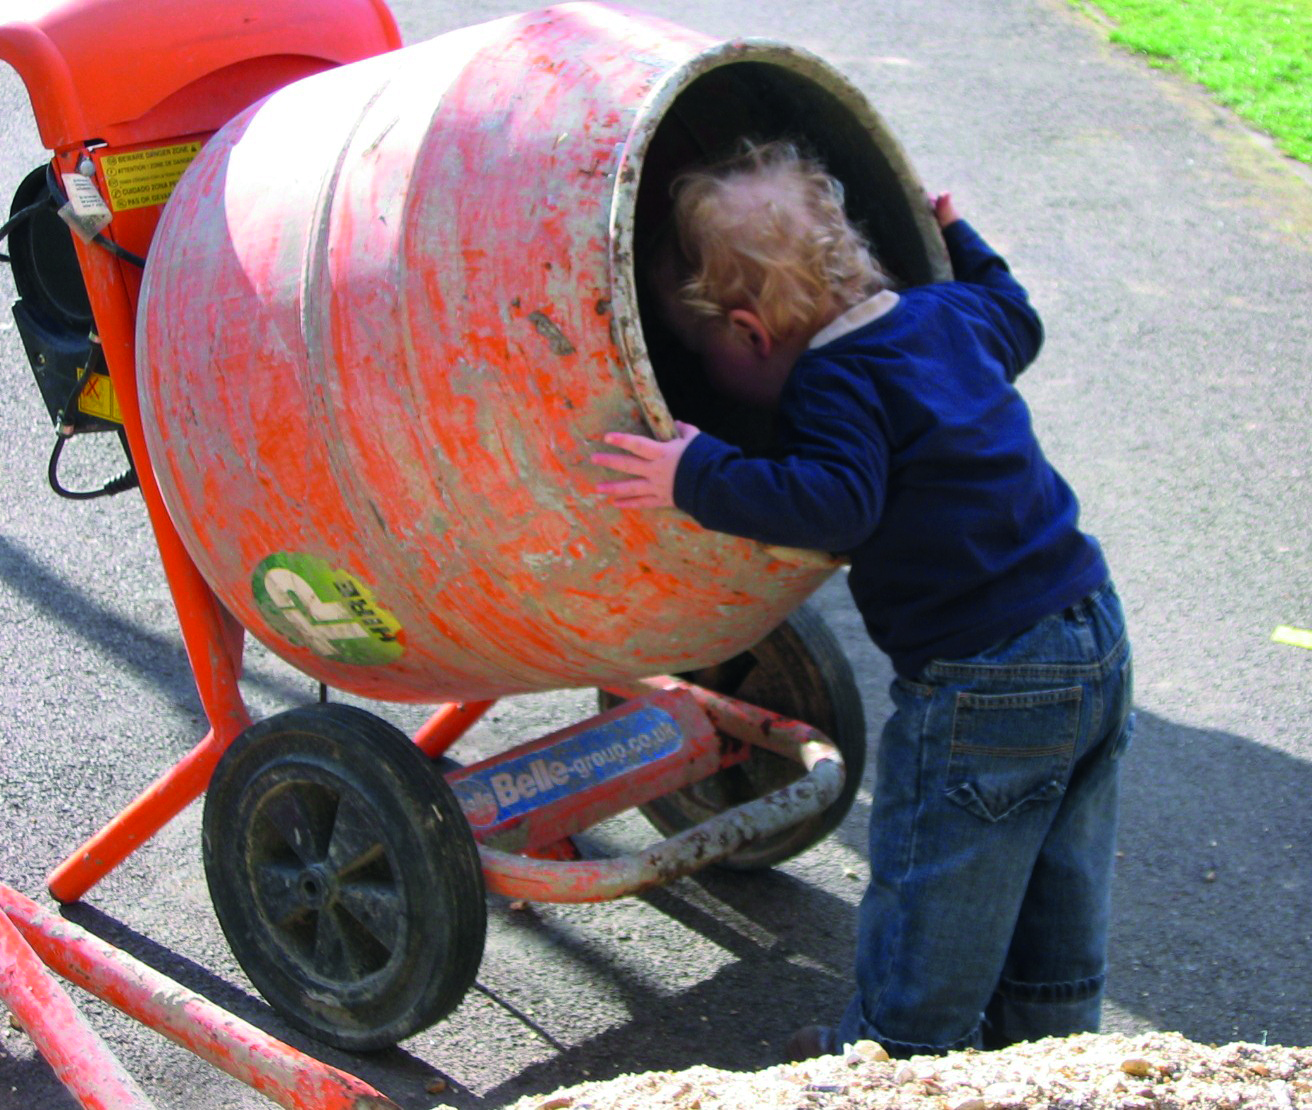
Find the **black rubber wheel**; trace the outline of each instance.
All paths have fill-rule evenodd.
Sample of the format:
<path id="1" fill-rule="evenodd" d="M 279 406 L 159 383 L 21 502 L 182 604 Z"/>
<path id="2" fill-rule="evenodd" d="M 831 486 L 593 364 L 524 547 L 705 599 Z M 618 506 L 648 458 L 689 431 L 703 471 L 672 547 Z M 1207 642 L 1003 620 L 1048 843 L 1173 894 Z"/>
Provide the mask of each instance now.
<path id="1" fill-rule="evenodd" d="M 735 870 L 766 869 L 805 850 L 833 831 L 847 814 L 863 775 L 866 755 L 866 729 L 863 707 L 849 661 L 822 616 L 804 604 L 755 647 L 720 664 L 681 675 L 685 680 L 812 725 L 832 740 L 846 762 L 843 792 L 826 810 L 812 818 L 744 846 L 718 865 Z M 801 777 L 804 772 L 799 763 L 757 748 L 745 762 L 645 804 L 640 810 L 661 833 L 668 836 L 700 823 L 723 810 L 777 790 Z M 602 708 L 616 704 L 617 699 L 602 693 Z"/>
<path id="2" fill-rule="evenodd" d="M 220 760 L 205 798 L 202 851 L 214 910 L 236 958 L 259 992 L 288 1023 L 328 1044 L 353 1052 L 387 1047 L 442 1018 L 458 1004 L 474 980 L 486 938 L 486 904 L 482 872 L 473 836 L 456 800 L 436 766 L 399 730 L 360 708 L 334 703 L 295 708 L 255 723 L 238 738 Z"/>

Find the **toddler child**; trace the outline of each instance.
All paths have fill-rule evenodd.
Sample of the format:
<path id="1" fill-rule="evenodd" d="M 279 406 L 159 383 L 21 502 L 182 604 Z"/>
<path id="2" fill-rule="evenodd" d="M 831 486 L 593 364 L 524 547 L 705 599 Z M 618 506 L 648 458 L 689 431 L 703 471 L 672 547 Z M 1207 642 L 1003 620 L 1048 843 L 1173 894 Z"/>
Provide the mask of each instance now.
<path id="1" fill-rule="evenodd" d="M 855 994 L 837 1026 L 805 1026 L 789 1042 L 792 1058 L 840 1051 L 843 1044 L 871 1038 L 899 1057 L 1097 1030 L 1104 981 L 1119 764 L 1131 730 L 1131 661 L 1121 608 L 1098 543 L 1078 529 L 1076 497 L 1041 452 L 1015 380 L 1037 355 L 1043 336 L 1040 320 L 1004 262 L 958 214 L 946 193 L 931 202 L 951 257 L 955 281 L 897 290 L 843 212 L 841 185 L 789 144 L 771 142 L 711 168 L 686 173 L 675 185 L 676 240 L 659 253 L 651 274 L 664 319 L 726 399 L 773 414 L 774 438 L 768 452 L 753 455 L 681 422 L 672 441 L 612 432 L 593 461 L 627 475 L 597 487 L 623 508 L 679 507 L 706 527 L 768 543 L 842 553 L 850 560 L 849 587 L 873 641 L 892 659 L 894 708 L 877 748 L 869 844 L 871 878 L 859 909 Z"/>

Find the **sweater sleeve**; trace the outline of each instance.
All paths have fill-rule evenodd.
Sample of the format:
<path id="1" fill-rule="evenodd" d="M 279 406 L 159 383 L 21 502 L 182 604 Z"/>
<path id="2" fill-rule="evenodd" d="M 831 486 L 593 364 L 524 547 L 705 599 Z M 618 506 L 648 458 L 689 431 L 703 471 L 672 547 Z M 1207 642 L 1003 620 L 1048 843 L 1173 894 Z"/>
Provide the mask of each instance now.
<path id="1" fill-rule="evenodd" d="M 827 367 L 799 363 L 788 383 L 781 405 L 781 452 L 769 458 L 747 456 L 739 449 L 703 432 L 692 440 L 679 462 L 674 485 L 674 503 L 706 527 L 766 543 L 840 553 L 854 548 L 871 534 L 881 514 L 888 469 L 888 450 L 871 394 L 855 385 L 847 375 L 830 372 Z"/>
<path id="2" fill-rule="evenodd" d="M 976 290 L 990 315 L 993 324 L 1007 346 L 1009 356 L 1006 365 L 1007 380 L 1012 381 L 1032 363 L 1039 353 L 1044 337 L 1042 322 L 1030 303 L 1026 290 L 1012 275 L 1005 261 L 966 220 L 957 220 L 942 231 L 956 280 Z"/>

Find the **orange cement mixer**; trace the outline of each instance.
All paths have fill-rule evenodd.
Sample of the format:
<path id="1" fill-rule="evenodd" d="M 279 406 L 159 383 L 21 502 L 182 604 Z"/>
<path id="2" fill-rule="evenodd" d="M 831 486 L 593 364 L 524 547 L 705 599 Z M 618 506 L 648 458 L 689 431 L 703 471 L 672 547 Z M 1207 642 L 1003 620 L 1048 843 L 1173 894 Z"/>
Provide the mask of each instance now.
<path id="1" fill-rule="evenodd" d="M 863 96 L 823 61 L 779 43 L 715 41 L 646 15 L 584 2 L 502 19 L 404 48 L 381 0 L 60 0 L 0 29 L 0 55 L 23 75 L 51 161 L 28 176 L 11 211 L 18 322 L 43 393 L 61 443 L 81 430 L 118 430 L 131 470 L 90 496 L 141 488 L 210 733 L 50 875 L 51 894 L 72 902 L 204 791 L 205 876 L 224 932 L 249 979 L 290 1024 L 348 1050 L 388 1045 L 450 1012 L 474 980 L 486 933 L 485 891 L 540 901 L 597 901 L 635 892 L 709 865 L 766 868 L 816 842 L 843 818 L 859 783 L 866 739 L 859 693 L 837 640 L 802 603 L 837 567 L 829 554 L 776 549 L 706 531 L 678 512 L 623 514 L 593 495 L 592 451 L 612 428 L 671 434 L 677 417 L 751 445 L 765 430 L 720 407 L 647 307 L 641 277 L 681 169 L 751 138 L 802 137 L 846 185 L 849 207 L 892 270 L 913 285 L 950 276 L 946 252 L 908 159 Z M 600 714 L 465 767 L 436 762 L 499 696 L 574 686 L 604 689 Z M 322 684 L 323 700 L 252 721 L 238 683 L 247 631 Z M 626 857 L 583 858 L 574 836 L 637 806 L 666 839 Z M 329 687 L 369 698 L 443 703 L 412 737 L 361 707 L 326 700 Z"/>

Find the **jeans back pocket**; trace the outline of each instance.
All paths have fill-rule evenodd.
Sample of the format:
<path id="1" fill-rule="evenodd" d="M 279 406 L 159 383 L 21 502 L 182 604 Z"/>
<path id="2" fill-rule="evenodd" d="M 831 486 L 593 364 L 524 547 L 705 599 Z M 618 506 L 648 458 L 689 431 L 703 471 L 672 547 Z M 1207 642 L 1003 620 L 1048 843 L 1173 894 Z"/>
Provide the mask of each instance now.
<path id="1" fill-rule="evenodd" d="M 1050 690 L 1001 694 L 957 693 L 953 710 L 952 734 L 947 780 L 947 797 L 984 821 L 997 822 L 1029 806 L 1058 799 L 1066 789 L 1078 739 L 1083 696 L 1082 686 Z"/>

